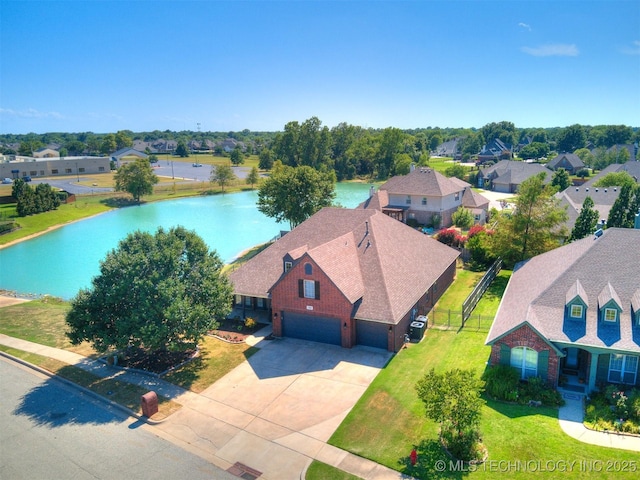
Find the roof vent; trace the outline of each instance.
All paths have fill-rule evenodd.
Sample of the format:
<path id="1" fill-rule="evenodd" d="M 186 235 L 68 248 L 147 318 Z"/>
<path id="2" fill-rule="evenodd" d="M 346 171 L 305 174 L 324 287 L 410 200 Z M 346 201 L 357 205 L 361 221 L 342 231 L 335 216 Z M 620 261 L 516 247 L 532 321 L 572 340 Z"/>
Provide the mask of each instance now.
<path id="1" fill-rule="evenodd" d="M 587 191 L 588 193 L 589 189 L 587 186 L 585 190 L 586 191 Z"/>
<path id="2" fill-rule="evenodd" d="M 579 187 L 576 187 L 575 191 L 576 190 L 577 193 L 579 191 Z"/>
<path id="3" fill-rule="evenodd" d="M 597 193 L 598 192 L 598 188 L 595 188 L 595 192 Z"/>
<path id="4" fill-rule="evenodd" d="M 604 192 L 607 193 L 607 188 L 606 189 L 605 187 Z"/>
<path id="5" fill-rule="evenodd" d="M 617 187 L 614 187 L 614 192 L 617 192 Z"/>

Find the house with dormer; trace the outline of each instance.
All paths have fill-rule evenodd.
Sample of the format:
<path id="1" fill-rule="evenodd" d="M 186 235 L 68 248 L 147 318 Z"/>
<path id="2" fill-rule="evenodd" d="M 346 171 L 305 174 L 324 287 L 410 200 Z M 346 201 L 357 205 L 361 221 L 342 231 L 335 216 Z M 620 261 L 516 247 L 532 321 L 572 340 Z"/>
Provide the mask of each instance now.
<path id="1" fill-rule="evenodd" d="M 522 379 L 540 377 L 552 386 L 571 385 L 574 389 L 588 393 L 610 382 L 630 387 L 640 385 L 640 229 L 612 228 L 537 256 L 516 266 L 502 299 L 486 343 L 491 346 L 490 365 L 509 365 L 518 370 Z"/>
<path id="2" fill-rule="evenodd" d="M 321 210 L 234 271 L 229 274 L 235 292 L 234 315 L 265 319 L 272 323 L 273 336 L 288 337 L 338 345 L 346 348 L 361 345 L 397 352 L 402 348 L 411 323 L 420 315 L 426 315 L 454 279 L 459 252 L 374 209 L 345 209 L 328 207 Z"/>

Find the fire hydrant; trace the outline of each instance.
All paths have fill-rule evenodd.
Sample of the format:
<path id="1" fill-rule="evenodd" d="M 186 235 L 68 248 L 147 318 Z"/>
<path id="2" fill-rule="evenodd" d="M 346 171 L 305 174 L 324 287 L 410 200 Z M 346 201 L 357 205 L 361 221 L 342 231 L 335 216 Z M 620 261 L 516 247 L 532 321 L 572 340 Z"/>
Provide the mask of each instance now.
<path id="1" fill-rule="evenodd" d="M 414 466 L 416 465 L 417 461 L 417 453 L 415 448 L 413 448 L 411 452 L 410 457 L 411 465 Z"/>

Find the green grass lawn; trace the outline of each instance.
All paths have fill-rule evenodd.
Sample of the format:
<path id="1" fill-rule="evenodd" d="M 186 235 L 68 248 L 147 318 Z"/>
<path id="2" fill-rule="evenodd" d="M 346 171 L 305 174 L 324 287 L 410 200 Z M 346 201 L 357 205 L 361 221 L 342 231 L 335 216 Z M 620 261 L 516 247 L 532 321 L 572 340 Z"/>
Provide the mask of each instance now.
<path id="1" fill-rule="evenodd" d="M 557 408 L 536 408 L 488 401 L 482 410 L 481 432 L 489 453 L 488 462 L 481 466 L 463 471 L 452 471 L 449 459 L 438 443 L 438 426 L 424 416 L 424 408 L 415 391 L 415 383 L 432 368 L 441 371 L 457 368 L 471 368 L 481 376 L 489 359 L 490 348 L 484 345 L 487 332 L 465 327 L 462 331 L 429 329 L 421 343 L 411 344 L 395 356 L 376 378 L 331 438 L 328 443 L 417 478 L 492 478 L 499 474 L 504 478 L 558 478 L 559 472 L 553 468 L 563 468 L 563 462 L 574 462 L 572 471 L 561 474 L 574 478 L 636 478 L 638 473 L 622 472 L 588 471 L 580 470 L 581 462 L 597 460 L 627 463 L 640 468 L 638 453 L 587 445 L 569 437 L 561 430 L 557 418 Z M 485 315 L 494 314 L 511 272 L 503 270 L 476 308 Z M 462 301 L 473 286 L 473 274 L 458 270 L 457 280 L 447 291 L 439 303 L 454 306 Z M 418 446 L 419 462 L 415 467 L 410 466 L 409 455 L 413 444 Z M 307 475 L 308 480 L 322 477 Z M 534 472 L 527 471 L 527 467 L 538 470 Z"/>

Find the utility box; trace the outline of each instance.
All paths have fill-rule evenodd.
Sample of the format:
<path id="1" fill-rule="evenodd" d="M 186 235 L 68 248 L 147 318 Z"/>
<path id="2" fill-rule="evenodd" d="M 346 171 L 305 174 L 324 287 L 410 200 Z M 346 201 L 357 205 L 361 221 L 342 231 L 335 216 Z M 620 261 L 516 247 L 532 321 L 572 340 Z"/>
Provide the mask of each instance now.
<path id="1" fill-rule="evenodd" d="M 416 321 L 411 322 L 409 335 L 411 340 L 419 342 L 422 338 L 424 334 L 425 328 L 425 322 L 416 320 Z"/>
<path id="2" fill-rule="evenodd" d="M 158 412 L 158 402 L 157 393 L 151 391 L 141 396 L 141 406 L 143 415 L 149 418 Z"/>

